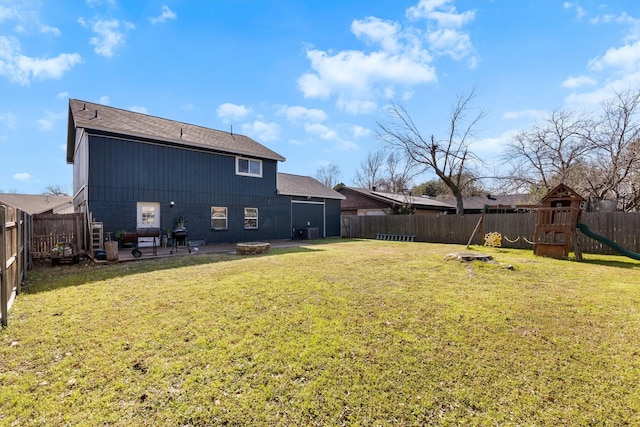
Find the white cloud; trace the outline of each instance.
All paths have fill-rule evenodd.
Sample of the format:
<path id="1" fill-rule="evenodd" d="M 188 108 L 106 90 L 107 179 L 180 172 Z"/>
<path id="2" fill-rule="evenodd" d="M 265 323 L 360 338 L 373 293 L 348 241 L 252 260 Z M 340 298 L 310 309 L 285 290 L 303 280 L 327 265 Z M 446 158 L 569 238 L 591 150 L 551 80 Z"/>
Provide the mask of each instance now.
<path id="1" fill-rule="evenodd" d="M 530 109 L 525 109 L 527 110 L 511 111 L 504 112 L 501 118 L 509 120 L 525 118 L 529 118 L 536 119 L 543 117 L 547 111 Z"/>
<path id="2" fill-rule="evenodd" d="M 257 120 L 250 124 L 244 124 L 242 127 L 243 133 L 244 133 L 254 138 L 259 142 L 263 142 L 274 141 L 278 139 L 280 131 L 280 126 L 275 123 L 267 123 Z"/>
<path id="3" fill-rule="evenodd" d="M 57 97 L 60 99 L 65 99 L 69 98 L 69 92 L 65 91 L 58 93 Z"/>
<path id="4" fill-rule="evenodd" d="M 575 9 L 576 15 L 578 19 L 579 19 L 583 18 L 586 14 L 585 10 L 577 3 L 565 2 L 563 4 L 563 8 L 567 10 L 570 10 Z"/>
<path id="5" fill-rule="evenodd" d="M 391 52 L 398 52 L 401 48 L 399 38 L 400 24 L 389 21 L 385 21 L 375 17 L 369 17 L 363 20 L 353 20 L 351 30 L 357 38 L 374 43 L 379 43 L 384 51 Z"/>
<path id="6" fill-rule="evenodd" d="M 341 151 L 353 151 L 358 149 L 358 145 L 352 142 L 347 140 L 339 139 L 337 142 L 337 149 Z"/>
<path id="7" fill-rule="evenodd" d="M 412 85 L 436 81 L 435 70 L 422 58 L 418 58 L 409 54 L 405 55 L 395 55 L 382 51 L 373 52 L 369 54 L 358 51 L 344 51 L 334 55 L 323 51 L 313 49 L 307 51 L 307 57 L 310 61 L 313 72 L 305 73 L 298 81 L 299 88 L 303 91 L 305 97 L 316 97 L 325 98 L 334 93 L 344 93 L 351 97 L 370 98 L 373 87 L 380 83 Z"/>
<path id="8" fill-rule="evenodd" d="M 605 81 L 604 85 L 582 93 L 573 92 L 564 99 L 565 107 L 580 110 L 590 110 L 597 107 L 603 101 L 614 96 L 616 92 L 621 92 L 626 90 L 640 87 L 640 19 L 634 17 L 625 12 L 618 14 L 608 14 L 596 16 L 588 21 L 592 25 L 615 25 L 626 28 L 627 32 L 620 45 L 610 47 L 601 55 L 590 60 L 587 65 L 590 71 L 599 73 L 603 77 L 599 80 Z M 564 83 L 574 83 L 570 80 Z M 576 83 L 581 83 L 579 79 Z"/>
<path id="9" fill-rule="evenodd" d="M 56 36 L 57 37 L 61 35 L 62 34 L 60 30 L 56 27 L 51 26 L 47 25 L 41 25 L 40 30 L 43 34 Z"/>
<path id="10" fill-rule="evenodd" d="M 32 178 L 31 174 L 24 172 L 22 173 L 17 173 L 13 175 L 13 177 L 15 180 L 24 181 L 28 181 L 32 179 Z"/>
<path id="11" fill-rule="evenodd" d="M 337 139 L 337 135 L 335 131 L 332 130 L 326 126 L 318 123 L 309 124 L 305 125 L 305 132 L 316 135 L 325 140 L 333 140 Z"/>
<path id="12" fill-rule="evenodd" d="M 418 4 L 407 9 L 406 14 L 410 19 L 425 19 L 435 21 L 439 26 L 460 28 L 465 24 L 475 19 L 475 11 L 468 11 L 461 13 L 457 12 L 452 0 L 420 0 Z"/>
<path id="13" fill-rule="evenodd" d="M 224 103 L 219 106 L 216 111 L 219 118 L 223 120 L 225 123 L 229 123 L 234 120 L 240 120 L 247 116 L 251 111 L 251 109 L 246 107 L 243 105 L 238 105 L 230 103 Z"/>
<path id="14" fill-rule="evenodd" d="M 99 103 L 103 105 L 108 105 L 110 104 L 110 100 L 109 96 L 101 96 L 99 99 Z"/>
<path id="15" fill-rule="evenodd" d="M 117 0 L 86 0 L 87 5 L 90 7 L 95 7 L 99 6 L 103 4 L 110 5 L 115 5 L 116 1 Z"/>
<path id="16" fill-rule="evenodd" d="M 18 11 L 13 5 L 9 6 L 2 4 L 0 4 L 0 23 L 6 20 L 13 19 L 17 18 L 19 16 L 19 12 Z"/>
<path id="17" fill-rule="evenodd" d="M 371 134 L 371 130 L 358 125 L 354 125 L 352 128 L 352 134 L 354 138 L 360 138 L 369 137 Z"/>
<path id="18" fill-rule="evenodd" d="M 464 58 L 469 58 L 469 66 L 474 69 L 479 61 L 468 32 L 462 31 L 462 27 L 475 19 L 475 11 L 467 11 L 460 13 L 456 10 L 452 0 L 421 0 L 418 4 L 407 9 L 406 13 L 407 17 L 414 20 L 423 19 L 427 20 L 427 25 L 425 37 L 430 47 L 435 54 L 448 56 L 456 60 L 460 60 Z"/>
<path id="19" fill-rule="evenodd" d="M 625 45 L 617 48 L 613 47 L 608 49 L 603 56 L 594 59 L 589 62 L 589 67 L 595 71 L 600 71 L 608 67 L 611 67 L 628 71 L 636 71 L 640 65 L 640 41 L 636 41 L 635 43 Z"/>
<path id="20" fill-rule="evenodd" d="M 509 130 L 502 133 L 496 137 L 479 138 L 471 143 L 470 147 L 475 153 L 480 154 L 485 158 L 489 157 L 498 156 L 502 154 L 506 145 L 514 140 L 514 135 L 519 131 L 514 129 L 515 130 Z"/>
<path id="21" fill-rule="evenodd" d="M 163 4 L 162 8 L 162 12 L 160 16 L 150 18 L 150 22 L 155 25 L 156 24 L 163 23 L 168 20 L 173 20 L 177 19 L 177 14 L 169 9 L 169 7 Z"/>
<path id="22" fill-rule="evenodd" d="M 125 35 L 127 31 L 135 29 L 135 25 L 126 21 L 121 23 L 118 19 L 109 19 L 107 20 L 97 20 L 92 23 L 91 30 L 97 35 L 90 38 L 90 43 L 95 46 L 94 51 L 96 54 L 107 57 L 112 57 L 118 48 L 125 45 Z M 85 28 L 88 27 L 87 23 L 81 16 L 77 22 Z"/>
<path id="23" fill-rule="evenodd" d="M 0 114 L 0 132 L 8 129 L 15 130 L 18 119 L 16 115 L 12 113 L 8 113 L 4 114 Z M 7 140 L 6 135 L 0 134 L 0 141 L 4 141 Z"/>
<path id="24" fill-rule="evenodd" d="M 632 16 L 625 12 L 624 12 L 619 15 L 611 14 L 607 14 L 594 17 L 589 22 L 594 25 L 607 24 L 611 24 L 624 25 L 630 28 L 625 40 L 628 41 L 632 41 L 640 39 L 640 19 Z"/>
<path id="25" fill-rule="evenodd" d="M 67 116 L 63 113 L 54 113 L 50 111 L 45 111 L 45 117 L 41 118 L 36 121 L 41 131 L 48 131 L 54 128 L 56 122 L 62 120 Z"/>
<path id="26" fill-rule="evenodd" d="M 475 67 L 479 61 L 468 33 L 460 29 L 475 18 L 474 10 L 458 13 L 450 0 L 421 0 L 418 4 L 406 10 L 406 16 L 412 20 L 427 19 L 427 24 L 424 29 L 414 26 L 403 27 L 400 23 L 371 16 L 353 21 L 351 27 L 352 34 L 367 45 L 367 50 L 346 50 L 335 52 L 308 47 L 306 53 L 311 68 L 297 79 L 298 87 L 306 97 L 327 99 L 333 96 L 337 97 L 336 105 L 340 109 L 352 114 L 367 114 L 377 109 L 378 98 L 390 99 L 398 94 L 412 94 L 411 87 L 437 81 L 436 71 L 433 65 L 434 55 L 445 55 L 457 60 L 467 58 L 470 66 Z"/>
<path id="27" fill-rule="evenodd" d="M 31 79 L 45 80 L 48 79 L 57 79 L 61 78 L 63 74 L 82 61 L 80 55 L 76 53 L 64 53 L 52 58 L 40 58 L 30 57 L 22 54 L 20 45 L 17 39 L 4 36 L 0 36 L 0 74 L 8 77 L 11 81 L 25 85 L 29 85 Z"/>
<path id="28" fill-rule="evenodd" d="M 312 136 L 316 136 L 322 139 L 334 143 L 333 147 L 326 147 L 326 151 L 338 150 L 341 151 L 352 151 L 357 149 L 359 147 L 354 143 L 340 137 L 337 132 L 322 124 L 318 123 L 310 123 L 305 125 L 305 131 Z"/>
<path id="29" fill-rule="evenodd" d="M 281 107 L 277 112 L 278 115 L 284 115 L 288 121 L 293 122 L 297 122 L 301 121 L 318 123 L 323 121 L 327 119 L 327 114 L 323 110 L 319 109 L 310 109 L 300 106 L 286 106 Z"/>
<path id="30" fill-rule="evenodd" d="M 350 114 L 356 115 L 361 114 L 368 114 L 374 112 L 377 108 L 377 103 L 373 101 L 369 100 L 350 99 L 341 95 L 337 101 L 337 106 L 342 110 Z"/>
<path id="31" fill-rule="evenodd" d="M 141 106 L 137 106 L 133 105 L 135 106 L 130 106 L 129 109 L 131 111 L 144 114 L 148 114 L 148 111 L 146 107 Z"/>
<path id="32" fill-rule="evenodd" d="M 575 77 L 573 76 L 568 77 L 567 79 L 562 82 L 562 86 L 567 88 L 574 89 L 586 85 L 594 85 L 598 82 L 594 79 L 583 75 Z"/>

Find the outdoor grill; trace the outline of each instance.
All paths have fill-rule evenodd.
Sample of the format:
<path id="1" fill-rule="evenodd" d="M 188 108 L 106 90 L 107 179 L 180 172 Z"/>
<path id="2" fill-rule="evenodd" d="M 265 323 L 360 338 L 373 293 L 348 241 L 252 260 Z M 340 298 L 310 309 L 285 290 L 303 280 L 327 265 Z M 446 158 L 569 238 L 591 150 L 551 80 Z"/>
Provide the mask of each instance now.
<path id="1" fill-rule="evenodd" d="M 132 250 L 132 254 L 135 258 L 139 258 L 142 254 L 139 248 L 139 238 L 149 237 L 153 237 L 153 255 L 157 255 L 157 247 L 160 240 L 162 236 L 162 230 L 159 228 L 151 227 L 149 228 L 137 228 L 135 235 L 135 241 L 136 247 Z"/>
<path id="2" fill-rule="evenodd" d="M 171 236 L 173 239 L 173 243 L 174 249 L 172 249 L 170 253 L 172 254 L 175 249 L 176 253 L 179 245 L 186 246 L 187 230 L 186 226 L 175 226 L 171 231 Z"/>

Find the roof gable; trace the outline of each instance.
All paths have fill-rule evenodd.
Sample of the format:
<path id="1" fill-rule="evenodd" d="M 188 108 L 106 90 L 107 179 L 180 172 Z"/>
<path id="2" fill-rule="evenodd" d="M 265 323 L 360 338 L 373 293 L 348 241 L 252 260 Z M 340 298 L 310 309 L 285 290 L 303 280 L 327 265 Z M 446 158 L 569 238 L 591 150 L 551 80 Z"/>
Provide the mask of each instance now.
<path id="1" fill-rule="evenodd" d="M 67 152 L 67 163 L 73 163 L 75 143 L 75 133 L 78 128 L 112 133 L 137 138 L 150 139 L 176 145 L 200 148 L 237 155 L 242 155 L 279 161 L 285 161 L 284 157 L 246 136 L 221 131 L 153 116 L 107 106 L 74 99 L 69 99 L 69 106 Z"/>
<path id="2" fill-rule="evenodd" d="M 33 215 L 47 212 L 56 213 L 73 213 L 73 201 L 71 196 L 34 195 L 30 194 L 0 193 L 0 204 L 4 203 L 18 209 Z"/>
<path id="3" fill-rule="evenodd" d="M 416 196 L 405 194 L 385 192 L 368 190 L 369 189 L 350 187 L 343 187 L 344 189 L 352 191 L 367 197 L 371 198 L 390 204 L 403 204 L 408 203 L 417 208 L 426 209 L 433 209 L 444 210 L 455 209 L 455 205 L 451 204 L 424 196 Z"/>
<path id="4" fill-rule="evenodd" d="M 278 173 L 278 193 L 282 195 L 309 197 L 314 197 L 336 199 L 345 199 L 345 196 L 318 181 L 312 177 L 288 174 L 284 173 Z"/>
<path id="5" fill-rule="evenodd" d="M 561 183 L 552 189 L 542 198 L 542 202 L 548 202 L 559 199 L 564 200 L 571 200 L 584 201 L 585 199 L 580 195 L 572 189 L 565 184 Z"/>

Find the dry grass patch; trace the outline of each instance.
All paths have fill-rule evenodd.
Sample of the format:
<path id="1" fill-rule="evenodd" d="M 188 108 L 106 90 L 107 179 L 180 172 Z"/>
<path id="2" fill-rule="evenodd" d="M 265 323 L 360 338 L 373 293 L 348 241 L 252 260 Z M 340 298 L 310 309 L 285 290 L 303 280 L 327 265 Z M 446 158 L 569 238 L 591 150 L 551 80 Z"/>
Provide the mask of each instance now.
<path id="1" fill-rule="evenodd" d="M 33 270 L 26 293 L 20 296 L 10 313 L 10 328 L 0 334 L 0 425 L 155 425 L 188 426 L 223 425 L 354 425 L 636 425 L 640 423 L 640 310 L 640 263 L 623 258 L 587 255 L 584 263 L 536 258 L 528 251 L 475 248 L 495 256 L 496 264 L 444 261 L 444 255 L 463 249 L 458 246 L 376 241 L 337 241 L 291 249 L 273 249 L 270 255 L 244 258 L 232 255 L 197 255 L 100 267 L 64 267 Z"/>

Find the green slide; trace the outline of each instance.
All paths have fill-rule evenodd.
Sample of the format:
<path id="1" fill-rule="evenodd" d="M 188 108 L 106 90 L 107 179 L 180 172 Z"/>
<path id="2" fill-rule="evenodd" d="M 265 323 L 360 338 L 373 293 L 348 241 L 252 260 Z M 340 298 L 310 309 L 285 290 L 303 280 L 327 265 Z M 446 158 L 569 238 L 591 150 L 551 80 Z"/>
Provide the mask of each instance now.
<path id="1" fill-rule="evenodd" d="M 640 253 L 633 252 L 624 248 L 618 244 L 614 241 L 594 232 L 585 224 L 581 223 L 577 223 L 576 228 L 580 230 L 583 234 L 608 246 L 618 253 L 622 255 L 636 260 L 640 260 Z"/>

